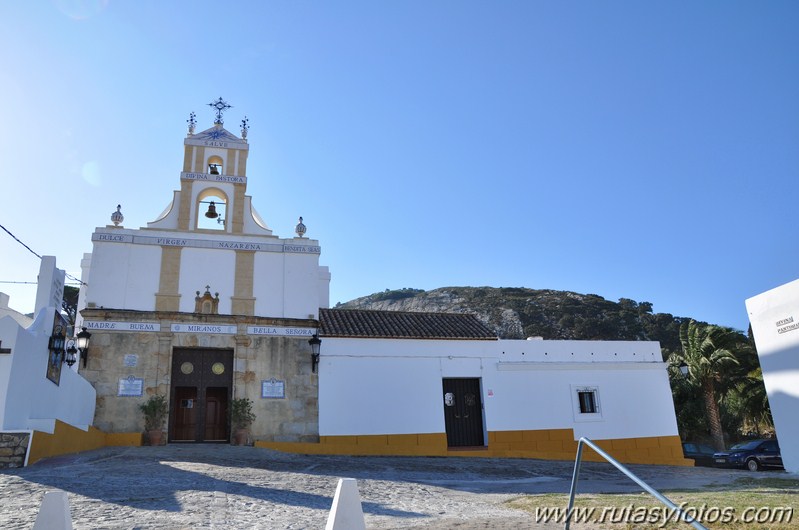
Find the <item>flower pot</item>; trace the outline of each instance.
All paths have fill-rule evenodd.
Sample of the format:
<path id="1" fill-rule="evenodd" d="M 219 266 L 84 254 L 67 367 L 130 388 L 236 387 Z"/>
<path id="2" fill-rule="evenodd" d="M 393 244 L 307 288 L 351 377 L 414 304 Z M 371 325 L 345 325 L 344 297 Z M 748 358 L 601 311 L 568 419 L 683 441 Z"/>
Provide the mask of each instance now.
<path id="1" fill-rule="evenodd" d="M 233 445 L 246 445 L 248 440 L 248 434 L 249 434 L 247 429 L 235 429 L 233 437 Z"/>
<path id="2" fill-rule="evenodd" d="M 161 430 L 151 430 L 147 432 L 148 436 L 148 441 L 150 446 L 159 446 L 162 442 L 163 434 Z"/>

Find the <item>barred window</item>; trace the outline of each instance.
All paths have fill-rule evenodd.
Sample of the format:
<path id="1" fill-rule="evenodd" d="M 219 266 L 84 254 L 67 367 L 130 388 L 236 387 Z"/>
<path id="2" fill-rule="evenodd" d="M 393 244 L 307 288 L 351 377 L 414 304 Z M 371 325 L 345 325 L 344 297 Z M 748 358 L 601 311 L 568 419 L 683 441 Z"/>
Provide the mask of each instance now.
<path id="1" fill-rule="evenodd" d="M 580 413 L 586 414 L 591 413 L 597 413 L 598 411 L 596 399 L 596 390 L 578 390 L 578 396 L 580 411 Z"/>

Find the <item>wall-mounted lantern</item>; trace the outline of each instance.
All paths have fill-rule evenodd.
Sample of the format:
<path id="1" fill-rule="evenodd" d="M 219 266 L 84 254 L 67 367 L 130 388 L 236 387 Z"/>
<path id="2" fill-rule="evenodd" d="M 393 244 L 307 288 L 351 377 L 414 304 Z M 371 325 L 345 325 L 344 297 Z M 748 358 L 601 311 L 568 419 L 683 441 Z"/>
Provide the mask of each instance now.
<path id="1" fill-rule="evenodd" d="M 320 353 L 321 339 L 319 339 L 317 334 L 314 334 L 308 342 L 311 347 L 312 351 L 311 355 L 312 367 L 312 373 L 316 373 L 318 364 L 319 363 Z"/>
<path id="2" fill-rule="evenodd" d="M 67 343 L 66 354 L 64 362 L 70 367 L 74 365 L 76 361 L 76 356 L 77 350 L 75 346 L 75 339 L 70 339 Z"/>
<path id="3" fill-rule="evenodd" d="M 56 365 L 57 361 L 64 354 L 65 338 L 63 329 L 61 325 L 54 327 L 53 335 L 49 338 L 48 345 L 48 349 L 51 353 L 50 358 L 53 365 Z"/>
<path id="4" fill-rule="evenodd" d="M 91 333 L 87 331 L 87 327 L 82 327 L 82 331 L 76 335 L 77 348 L 80 352 L 83 363 L 84 369 L 86 366 L 88 354 L 88 350 L 89 340 L 91 336 Z M 67 363 L 71 366 L 71 364 Z M 73 361 L 74 364 L 74 358 Z"/>

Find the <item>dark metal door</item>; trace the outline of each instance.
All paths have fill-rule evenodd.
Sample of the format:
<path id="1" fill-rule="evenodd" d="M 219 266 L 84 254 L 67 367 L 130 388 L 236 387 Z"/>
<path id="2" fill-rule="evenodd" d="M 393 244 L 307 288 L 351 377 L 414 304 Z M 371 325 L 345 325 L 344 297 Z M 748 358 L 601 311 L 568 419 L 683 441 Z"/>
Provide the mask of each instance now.
<path id="1" fill-rule="evenodd" d="M 443 402 L 445 417 L 445 424 L 448 447 L 471 447 L 484 445 L 482 406 L 479 378 L 444 378 L 443 383 Z"/>
<path id="2" fill-rule="evenodd" d="M 169 435 L 169 442 L 227 442 L 229 438 L 228 406 L 232 388 L 232 370 L 233 354 L 232 350 L 206 349 L 175 349 L 173 353 Z"/>

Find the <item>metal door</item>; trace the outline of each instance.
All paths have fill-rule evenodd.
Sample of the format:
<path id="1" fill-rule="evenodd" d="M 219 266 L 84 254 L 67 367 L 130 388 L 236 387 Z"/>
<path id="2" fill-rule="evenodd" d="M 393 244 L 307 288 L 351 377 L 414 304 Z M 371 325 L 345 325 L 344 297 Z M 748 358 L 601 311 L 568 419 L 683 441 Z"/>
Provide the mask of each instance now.
<path id="1" fill-rule="evenodd" d="M 229 442 L 230 427 L 228 417 L 228 405 L 230 400 L 232 387 L 232 368 L 233 354 L 232 350 L 207 349 L 175 349 L 173 353 L 169 435 L 169 442 Z"/>
<path id="2" fill-rule="evenodd" d="M 443 383 L 443 401 L 448 447 L 472 447 L 484 445 L 482 406 L 479 378 L 444 378 Z"/>

